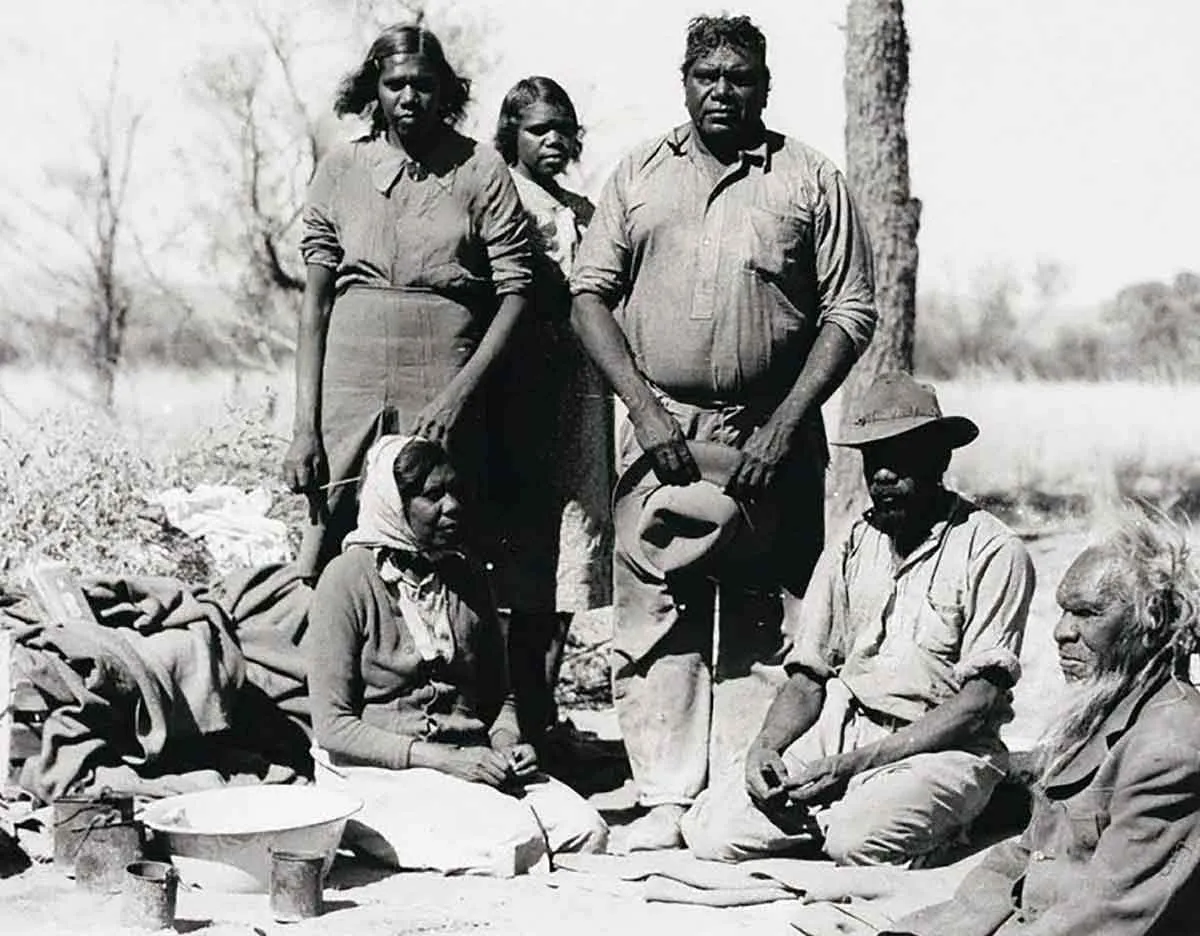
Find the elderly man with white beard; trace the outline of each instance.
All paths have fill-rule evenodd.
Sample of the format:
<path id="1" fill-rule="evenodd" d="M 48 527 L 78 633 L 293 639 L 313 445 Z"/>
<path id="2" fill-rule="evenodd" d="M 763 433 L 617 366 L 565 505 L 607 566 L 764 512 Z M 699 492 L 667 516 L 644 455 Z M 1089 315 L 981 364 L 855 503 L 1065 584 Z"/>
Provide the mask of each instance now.
<path id="1" fill-rule="evenodd" d="M 1189 563 L 1186 537 L 1166 521 L 1138 514 L 1128 518 L 1116 532 L 1083 552 L 1068 569 L 1056 592 L 1062 615 L 1054 631 L 1063 671 L 1072 689 L 1067 709 L 1044 740 L 1032 818 L 1022 836 L 997 845 L 959 887 L 953 899 L 910 915 L 883 932 L 916 936 L 1180 936 L 1200 931 L 1200 695 L 1188 679 L 1189 664 L 1200 641 L 1200 582 Z"/>

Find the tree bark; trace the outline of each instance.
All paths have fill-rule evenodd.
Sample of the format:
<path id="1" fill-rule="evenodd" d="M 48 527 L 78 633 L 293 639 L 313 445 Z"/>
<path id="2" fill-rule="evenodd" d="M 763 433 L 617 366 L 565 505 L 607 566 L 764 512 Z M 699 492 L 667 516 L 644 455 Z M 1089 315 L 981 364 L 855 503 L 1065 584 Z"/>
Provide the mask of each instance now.
<path id="1" fill-rule="evenodd" d="M 874 377 L 883 371 L 912 371 L 920 201 L 911 197 L 905 115 L 909 78 L 909 45 L 901 0 L 848 0 L 844 88 L 846 108 L 845 143 L 848 182 L 871 239 L 875 266 L 875 292 L 879 321 L 873 341 L 844 384 L 841 393 L 841 419 L 856 408 Z M 854 450 L 834 448 L 827 501 L 831 530 L 864 507 L 865 497 L 860 458 Z"/>

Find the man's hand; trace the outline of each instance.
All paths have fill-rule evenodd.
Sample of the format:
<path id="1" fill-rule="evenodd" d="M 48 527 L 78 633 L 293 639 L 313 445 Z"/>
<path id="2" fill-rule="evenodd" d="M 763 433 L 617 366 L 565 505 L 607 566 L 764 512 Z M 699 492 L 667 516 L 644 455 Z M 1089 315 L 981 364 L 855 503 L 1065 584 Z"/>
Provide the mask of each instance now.
<path id="1" fill-rule="evenodd" d="M 792 454 L 800 422 L 792 417 L 777 413 L 752 434 L 742 449 L 742 459 L 726 488 L 727 492 L 736 498 L 752 502 L 764 496 L 774 483 L 782 466 Z"/>
<path id="2" fill-rule="evenodd" d="M 760 804 L 777 803 L 786 798 L 787 790 L 785 786 L 789 776 L 789 772 L 780 754 L 770 747 L 754 744 L 748 753 L 745 773 L 747 790 L 752 800 Z"/>
<path id="3" fill-rule="evenodd" d="M 826 805 L 838 797 L 842 792 L 844 785 L 852 775 L 847 769 L 847 766 L 838 756 L 824 758 L 805 764 L 785 781 L 788 799 L 794 804 L 805 805 Z"/>
<path id="4" fill-rule="evenodd" d="M 684 485 L 700 480 L 700 473 L 680 426 L 658 401 L 653 401 L 637 411 L 630 410 L 630 418 L 638 444 L 652 459 L 656 476 L 663 484 Z"/>

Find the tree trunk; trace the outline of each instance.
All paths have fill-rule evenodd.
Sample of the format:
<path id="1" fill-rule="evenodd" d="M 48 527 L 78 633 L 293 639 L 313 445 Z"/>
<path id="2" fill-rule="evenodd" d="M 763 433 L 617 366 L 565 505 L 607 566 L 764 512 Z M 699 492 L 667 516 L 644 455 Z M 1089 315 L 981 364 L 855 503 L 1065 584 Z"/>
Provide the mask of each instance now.
<path id="1" fill-rule="evenodd" d="M 841 394 L 841 418 L 855 408 L 874 376 L 885 371 L 912 371 L 920 202 L 911 197 L 905 111 L 908 88 L 908 38 L 904 22 L 902 0 L 848 0 L 844 89 L 846 108 L 845 142 L 848 182 L 871 239 L 875 266 L 875 294 L 879 320 L 873 341 L 844 384 Z M 827 505 L 832 529 L 863 508 L 865 497 L 859 456 L 854 450 L 834 448 Z"/>

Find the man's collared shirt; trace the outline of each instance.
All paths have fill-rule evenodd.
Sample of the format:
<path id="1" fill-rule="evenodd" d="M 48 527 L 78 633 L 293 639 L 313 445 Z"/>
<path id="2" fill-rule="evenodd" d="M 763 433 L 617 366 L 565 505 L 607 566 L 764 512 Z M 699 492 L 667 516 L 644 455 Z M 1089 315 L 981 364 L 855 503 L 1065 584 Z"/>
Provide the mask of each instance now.
<path id="1" fill-rule="evenodd" d="M 572 279 L 572 293 L 594 293 L 614 309 L 625 303 L 617 314 L 638 365 L 648 379 L 670 395 L 694 401 L 744 402 L 754 398 L 781 398 L 795 381 L 819 328 L 829 321 L 842 328 L 860 353 L 872 336 L 875 320 L 871 250 L 841 174 L 826 158 L 803 144 L 767 130 L 763 143 L 717 176 L 690 123 L 633 152 L 620 163 L 606 185 L 582 245 Z"/>
<path id="2" fill-rule="evenodd" d="M 896 555 L 891 539 L 862 519 L 855 524 L 844 542 L 824 552 L 797 615 L 787 623 L 794 642 L 786 660 L 789 669 L 803 668 L 819 678 L 839 677 L 865 708 L 908 721 L 917 719 L 958 692 L 969 678 L 992 668 L 1006 672 L 1013 682 L 1019 674 L 1019 656 L 1035 580 L 1033 565 L 1020 539 L 992 515 L 956 495 L 946 518 L 934 525 L 924 542 L 904 558 Z M 988 732 L 994 736 L 998 725 L 991 725 Z"/>

